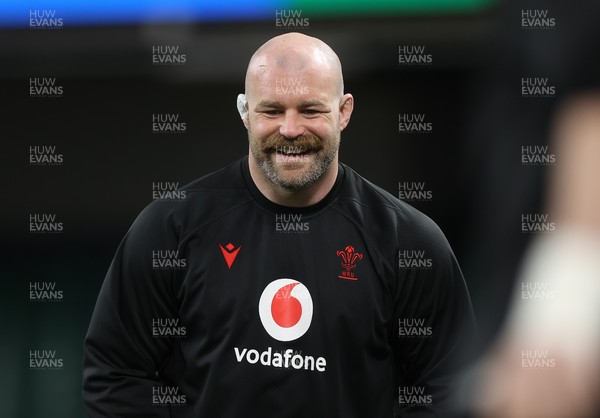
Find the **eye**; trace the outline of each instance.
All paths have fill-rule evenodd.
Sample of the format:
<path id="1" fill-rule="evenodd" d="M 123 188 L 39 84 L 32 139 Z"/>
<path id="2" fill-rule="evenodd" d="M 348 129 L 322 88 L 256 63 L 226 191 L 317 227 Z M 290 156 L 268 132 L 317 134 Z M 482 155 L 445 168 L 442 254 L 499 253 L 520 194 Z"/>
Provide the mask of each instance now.
<path id="1" fill-rule="evenodd" d="M 273 116 L 283 113 L 279 110 L 273 109 L 269 110 L 266 110 L 261 113 L 263 113 L 267 115 Z"/>
<path id="2" fill-rule="evenodd" d="M 304 114 L 311 115 L 315 115 L 321 112 L 317 111 L 319 110 L 311 109 L 306 109 L 302 111 Z"/>

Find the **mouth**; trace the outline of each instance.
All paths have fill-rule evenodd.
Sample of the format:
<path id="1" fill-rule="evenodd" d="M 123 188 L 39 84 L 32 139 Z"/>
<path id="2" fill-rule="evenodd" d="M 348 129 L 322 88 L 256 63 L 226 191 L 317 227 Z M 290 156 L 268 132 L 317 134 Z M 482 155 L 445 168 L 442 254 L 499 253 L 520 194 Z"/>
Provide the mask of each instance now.
<path id="1" fill-rule="evenodd" d="M 300 162 L 306 159 L 308 155 L 312 153 L 314 150 L 306 148 L 302 146 L 280 146 L 282 147 L 277 147 L 273 150 L 277 161 L 284 162 Z"/>
<path id="2" fill-rule="evenodd" d="M 303 151 L 276 151 L 277 156 L 278 155 L 285 156 L 300 156 L 308 154 L 311 151 L 305 150 Z"/>
<path id="3" fill-rule="evenodd" d="M 281 146 L 275 147 L 274 151 L 278 154 L 285 155 L 302 155 L 307 153 L 311 151 L 310 150 L 303 146 L 296 146 L 291 145 L 287 146 Z"/>

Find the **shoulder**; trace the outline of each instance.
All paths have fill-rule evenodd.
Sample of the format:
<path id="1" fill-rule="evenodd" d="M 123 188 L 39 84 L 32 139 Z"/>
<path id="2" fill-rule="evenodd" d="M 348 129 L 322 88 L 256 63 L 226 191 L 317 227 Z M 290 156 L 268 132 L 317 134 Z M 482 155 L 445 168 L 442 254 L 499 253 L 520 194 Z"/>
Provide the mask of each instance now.
<path id="1" fill-rule="evenodd" d="M 395 240 L 398 246 L 408 245 L 412 246 L 447 247 L 448 243 L 443 233 L 437 224 L 429 217 L 407 203 L 397 198 L 390 193 L 361 176 L 352 169 L 344 165 L 344 169 L 347 183 L 339 200 L 342 211 L 355 220 L 363 224 L 365 229 L 374 235 L 376 239 L 390 242 Z"/>
<path id="2" fill-rule="evenodd" d="M 202 225 L 222 216 L 230 211 L 248 203 L 251 199 L 244 184 L 241 169 L 241 159 L 230 165 L 201 177 L 179 188 L 175 192 L 170 194 L 163 199 L 157 199 L 148 204 L 141 212 L 133 224 L 132 229 L 143 230 L 164 230 L 178 236 L 182 235 L 190 228 Z"/>

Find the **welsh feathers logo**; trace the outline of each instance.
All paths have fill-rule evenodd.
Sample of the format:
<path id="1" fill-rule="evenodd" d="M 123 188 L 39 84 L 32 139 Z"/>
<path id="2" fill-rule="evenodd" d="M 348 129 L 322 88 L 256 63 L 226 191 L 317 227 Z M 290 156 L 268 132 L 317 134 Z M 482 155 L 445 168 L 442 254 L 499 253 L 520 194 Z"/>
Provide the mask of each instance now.
<path id="1" fill-rule="evenodd" d="M 341 273 L 338 277 L 343 279 L 352 280 L 358 280 L 353 271 L 356 266 L 356 262 L 363 259 L 363 254 L 355 251 L 354 246 L 348 245 L 343 251 L 339 250 L 335 254 L 342 259 L 342 264 L 343 269 Z"/>
<path id="2" fill-rule="evenodd" d="M 299 281 L 287 278 L 283 278 L 274 281 L 268 284 L 262 293 L 259 302 L 259 314 L 262 324 L 269 335 L 279 341 L 291 341 L 299 338 L 306 333 L 310 326 L 312 320 L 313 310 L 313 303 L 308 289 Z"/>

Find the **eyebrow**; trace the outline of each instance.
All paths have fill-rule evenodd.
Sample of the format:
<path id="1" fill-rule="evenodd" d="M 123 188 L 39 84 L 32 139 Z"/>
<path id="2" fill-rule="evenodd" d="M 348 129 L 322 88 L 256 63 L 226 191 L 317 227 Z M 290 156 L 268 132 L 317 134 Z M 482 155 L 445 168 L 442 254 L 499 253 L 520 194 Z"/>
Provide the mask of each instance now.
<path id="1" fill-rule="evenodd" d="M 278 101 L 266 100 L 262 100 L 257 104 L 256 108 L 281 108 L 285 106 L 282 103 Z M 301 102 L 299 108 L 317 107 L 327 107 L 326 104 L 318 100 L 308 100 Z"/>
<path id="2" fill-rule="evenodd" d="M 318 100 L 309 100 L 302 102 L 300 107 L 306 108 L 307 107 L 327 107 L 326 104 Z"/>
<path id="3" fill-rule="evenodd" d="M 283 107 L 283 104 L 281 102 L 275 101 L 265 100 L 263 100 L 259 102 L 256 107 L 275 108 L 279 108 Z"/>

